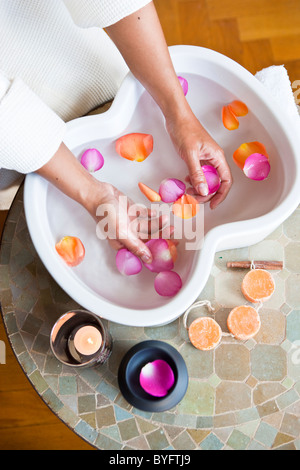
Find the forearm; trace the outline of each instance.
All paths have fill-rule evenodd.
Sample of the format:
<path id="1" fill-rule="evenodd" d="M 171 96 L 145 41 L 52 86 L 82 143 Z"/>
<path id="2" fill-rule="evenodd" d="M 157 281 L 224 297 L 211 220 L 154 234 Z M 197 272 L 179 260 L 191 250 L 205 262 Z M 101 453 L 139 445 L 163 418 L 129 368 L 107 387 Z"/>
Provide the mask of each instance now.
<path id="1" fill-rule="evenodd" d="M 92 216 L 96 216 L 96 201 L 100 202 L 99 195 L 101 182 L 100 184 L 79 162 L 65 144 L 62 143 L 54 156 L 43 166 L 36 172 L 49 181 L 65 194 L 83 206 L 90 212 Z"/>
<path id="2" fill-rule="evenodd" d="M 169 52 L 159 20 L 153 3 L 147 4 L 147 6 L 107 28 L 108 33 L 120 51 L 127 64 L 132 72 L 152 96 L 161 109 L 166 118 L 170 117 L 174 118 L 185 113 L 190 113 L 190 109 L 184 95 L 172 63 Z"/>

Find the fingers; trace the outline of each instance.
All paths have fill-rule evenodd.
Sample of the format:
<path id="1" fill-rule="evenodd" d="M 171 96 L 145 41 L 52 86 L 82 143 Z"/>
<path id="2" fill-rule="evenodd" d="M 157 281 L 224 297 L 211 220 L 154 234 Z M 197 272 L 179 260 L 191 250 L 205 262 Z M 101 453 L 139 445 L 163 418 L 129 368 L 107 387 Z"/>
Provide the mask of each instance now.
<path id="1" fill-rule="evenodd" d="M 206 180 L 202 170 L 199 158 L 198 152 L 194 151 L 194 152 L 190 154 L 189 158 L 185 159 L 188 167 L 190 180 L 192 185 L 198 194 L 199 195 L 204 197 L 208 195 L 208 188 Z"/>
<path id="2" fill-rule="evenodd" d="M 227 196 L 229 192 L 233 182 L 231 172 L 224 155 L 222 154 L 217 159 L 214 165 L 219 174 L 221 181 L 221 185 L 219 189 L 212 199 L 211 204 L 212 209 L 216 208 L 219 204 L 223 202 Z"/>
<path id="3" fill-rule="evenodd" d="M 169 219 L 167 215 L 163 215 L 155 219 L 136 219 L 130 222 L 126 231 L 118 230 L 118 239 L 109 239 L 109 243 L 114 250 L 118 250 L 125 247 L 134 254 L 142 259 L 144 263 L 152 263 L 152 256 L 151 252 L 145 243 L 152 238 L 163 238 L 167 239 L 172 238 L 175 228 L 166 225 Z"/>
<path id="4" fill-rule="evenodd" d="M 215 153 L 213 158 L 211 162 L 218 172 L 221 180 L 221 185 L 217 192 L 213 195 L 206 195 L 199 191 L 195 185 L 195 170 L 196 166 L 188 165 L 189 169 L 194 167 L 194 177 L 190 173 L 185 179 L 185 181 L 193 186 L 193 188 L 189 188 L 186 193 L 196 196 L 197 200 L 201 203 L 205 203 L 211 199 L 210 205 L 211 209 L 215 209 L 218 205 L 224 201 L 228 194 L 232 185 L 232 177 L 230 169 L 228 165 L 225 157 L 222 151 Z M 204 180 L 205 178 L 203 174 Z M 199 163 L 200 166 L 200 160 Z"/>
<path id="5" fill-rule="evenodd" d="M 148 237 L 148 235 L 152 236 L 153 235 L 160 231 L 166 226 L 169 221 L 169 215 L 161 215 L 160 217 L 147 219 L 147 220 L 140 219 L 136 219 L 131 222 L 130 226 L 133 232 L 136 233 L 139 238 L 143 238 Z"/>
<path id="6" fill-rule="evenodd" d="M 152 255 L 149 249 L 142 240 L 133 236 L 132 238 L 128 238 L 124 240 L 122 240 L 124 247 L 126 248 L 141 259 L 144 263 L 151 263 L 152 261 Z"/>

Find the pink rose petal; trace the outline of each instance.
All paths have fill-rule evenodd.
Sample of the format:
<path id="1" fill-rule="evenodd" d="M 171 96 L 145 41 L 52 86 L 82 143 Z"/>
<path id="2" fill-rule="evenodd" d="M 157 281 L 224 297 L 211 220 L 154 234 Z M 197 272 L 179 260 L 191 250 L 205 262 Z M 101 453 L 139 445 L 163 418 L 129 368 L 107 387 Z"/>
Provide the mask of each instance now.
<path id="1" fill-rule="evenodd" d="M 181 85 L 185 96 L 187 95 L 188 91 L 188 83 L 186 79 L 180 76 L 178 76 L 179 81 Z"/>
<path id="2" fill-rule="evenodd" d="M 170 203 L 174 202 L 178 199 L 185 193 L 186 187 L 185 183 L 177 179 L 173 178 L 169 178 L 164 180 L 163 180 L 159 188 L 159 193 L 163 202 Z"/>
<path id="3" fill-rule="evenodd" d="M 174 265 L 172 256 L 169 245 L 167 241 L 163 239 L 152 239 L 145 243 L 146 245 L 152 253 L 153 258 L 151 263 L 145 263 L 145 267 L 152 272 L 168 271 L 173 269 Z"/>
<path id="4" fill-rule="evenodd" d="M 89 149 L 84 152 L 84 153 L 81 158 L 81 163 L 90 173 L 97 171 L 103 167 L 104 163 L 104 159 L 101 153 L 96 149 Z"/>
<path id="5" fill-rule="evenodd" d="M 172 369 L 166 361 L 158 359 L 145 365 L 141 370 L 139 379 L 141 387 L 149 394 L 156 397 L 162 397 L 166 396 L 174 384 L 175 380 L 174 373 Z"/>
<path id="6" fill-rule="evenodd" d="M 140 259 L 128 250 L 126 248 L 122 248 L 117 252 L 116 259 L 116 264 L 118 269 L 121 274 L 129 276 L 138 274 L 142 269 L 142 263 Z"/>
<path id="7" fill-rule="evenodd" d="M 172 297 L 178 293 L 182 286 L 182 281 L 180 277 L 176 272 L 172 271 L 163 271 L 158 273 L 156 277 L 154 282 L 154 286 L 156 291 L 159 295 L 168 297 Z"/>
<path id="8" fill-rule="evenodd" d="M 270 166 L 269 159 L 263 155 L 258 153 L 254 153 L 247 158 L 245 162 L 243 170 L 245 175 L 249 178 L 253 180 L 260 181 L 265 180 L 268 176 L 270 172 Z"/>

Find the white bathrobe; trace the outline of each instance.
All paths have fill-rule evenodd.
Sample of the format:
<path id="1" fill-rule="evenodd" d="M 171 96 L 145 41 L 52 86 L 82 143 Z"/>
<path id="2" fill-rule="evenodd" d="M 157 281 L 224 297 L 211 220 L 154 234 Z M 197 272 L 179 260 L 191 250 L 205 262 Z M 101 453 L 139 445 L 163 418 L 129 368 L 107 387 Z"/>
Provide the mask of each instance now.
<path id="1" fill-rule="evenodd" d="M 151 0 L 0 0 L 0 169 L 0 209 L 8 209 L 11 198 L 10 192 L 4 191 L 16 178 L 19 173 L 25 174 L 37 170 L 50 160 L 57 150 L 64 137 L 66 121 L 79 117 L 114 97 L 128 69 L 120 53 L 103 29 L 145 6 Z"/>

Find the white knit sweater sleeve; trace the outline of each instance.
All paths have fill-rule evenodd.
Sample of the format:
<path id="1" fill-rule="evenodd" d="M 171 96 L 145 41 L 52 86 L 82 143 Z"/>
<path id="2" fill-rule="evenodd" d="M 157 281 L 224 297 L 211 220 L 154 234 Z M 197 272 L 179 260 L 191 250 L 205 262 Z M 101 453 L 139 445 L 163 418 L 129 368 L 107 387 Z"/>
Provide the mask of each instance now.
<path id="1" fill-rule="evenodd" d="M 40 168 L 51 159 L 58 149 L 64 137 L 66 125 L 64 121 L 41 100 L 21 79 L 17 78 L 11 81 L 3 74 L 0 71 L 0 168 L 12 169 L 25 174 L 35 171 Z"/>
<path id="2" fill-rule="evenodd" d="M 99 27 L 104 28 L 117 22 L 127 16 L 142 8 L 151 2 L 151 0 L 63 0 L 73 19 L 76 24 L 84 28 L 96 26 Z"/>

